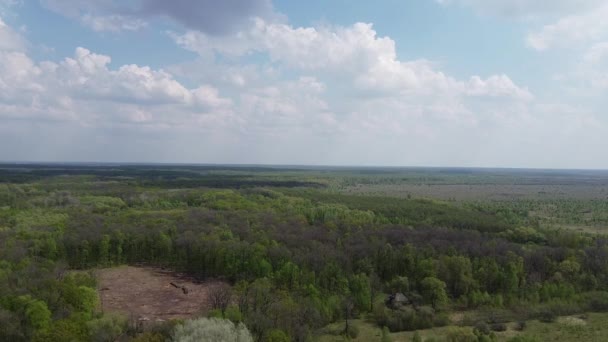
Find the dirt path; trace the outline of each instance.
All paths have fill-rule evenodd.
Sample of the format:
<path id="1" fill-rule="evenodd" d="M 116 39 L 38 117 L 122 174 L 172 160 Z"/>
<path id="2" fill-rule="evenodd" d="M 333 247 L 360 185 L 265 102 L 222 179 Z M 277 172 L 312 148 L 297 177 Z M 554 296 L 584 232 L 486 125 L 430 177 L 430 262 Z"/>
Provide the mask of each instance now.
<path id="1" fill-rule="evenodd" d="M 187 318 L 209 310 L 210 308 L 208 296 L 211 289 L 221 282 L 208 282 L 197 284 L 183 277 L 179 277 L 173 273 L 159 269 L 128 266 L 105 269 L 97 271 L 98 285 L 103 312 L 119 312 L 132 318 L 149 321 L 161 321 L 182 318 Z M 171 283 L 186 287 L 187 295 L 180 288 L 173 287 Z"/>

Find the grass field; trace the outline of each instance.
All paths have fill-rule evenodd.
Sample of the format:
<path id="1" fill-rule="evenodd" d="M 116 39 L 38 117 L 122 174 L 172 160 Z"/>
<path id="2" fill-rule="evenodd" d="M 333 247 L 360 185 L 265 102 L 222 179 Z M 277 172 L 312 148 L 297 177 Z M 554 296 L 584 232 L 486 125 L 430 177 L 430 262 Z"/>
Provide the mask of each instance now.
<path id="1" fill-rule="evenodd" d="M 543 323 L 536 320 L 528 321 L 524 331 L 516 331 L 514 323 L 508 324 L 508 331 L 495 333 L 498 341 L 508 341 L 514 337 L 521 336 L 532 338 L 538 341 L 556 341 L 573 342 L 577 341 L 594 342 L 603 342 L 608 340 L 608 313 L 592 313 L 582 316 L 571 316 L 561 317 L 552 323 Z M 353 324 L 359 329 L 359 335 L 351 341 L 381 341 L 381 329 L 364 320 L 352 320 Z M 451 327 L 443 327 L 418 331 L 423 340 L 446 341 Z M 326 327 L 327 334 L 319 337 L 320 342 L 333 342 L 346 341 L 347 339 L 336 334 L 343 328 L 343 323 L 337 323 Z M 391 340 L 395 342 L 411 342 L 415 332 L 400 332 L 390 334 Z"/>

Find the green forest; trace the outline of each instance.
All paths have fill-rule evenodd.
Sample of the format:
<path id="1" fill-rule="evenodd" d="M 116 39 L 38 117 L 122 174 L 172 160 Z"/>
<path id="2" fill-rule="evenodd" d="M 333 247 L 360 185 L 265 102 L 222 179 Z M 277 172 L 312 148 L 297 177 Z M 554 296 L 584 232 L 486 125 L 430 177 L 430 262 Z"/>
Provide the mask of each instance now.
<path id="1" fill-rule="evenodd" d="M 63 165 L 2 165 L 0 171 L 0 341 L 190 341 L 207 323 L 235 334 L 234 341 L 272 341 L 363 340 L 361 326 L 377 328 L 376 341 L 400 340 L 404 331 L 412 341 L 543 341 L 529 331 L 535 323 L 552 324 L 564 316 L 588 317 L 608 311 L 608 241 L 601 226 L 608 223 L 607 198 L 580 198 L 575 191 L 579 186 L 608 185 L 608 174 L 557 174 L 553 172 L 531 172 L 401 169 L 289 168 L 221 166 Z M 142 328 L 127 315 L 102 311 L 96 270 L 121 266 L 158 267 L 187 275 L 199 281 L 218 280 L 226 284 L 196 317 L 159 323 Z M 428 184 L 543 185 L 546 189 L 535 197 L 508 196 L 501 200 L 452 200 L 412 194 L 351 193 L 352 186 L 374 186 L 378 185 Z M 422 336 L 430 329 L 446 332 L 437 338 Z M 564 189 L 574 189 L 570 198 Z"/>

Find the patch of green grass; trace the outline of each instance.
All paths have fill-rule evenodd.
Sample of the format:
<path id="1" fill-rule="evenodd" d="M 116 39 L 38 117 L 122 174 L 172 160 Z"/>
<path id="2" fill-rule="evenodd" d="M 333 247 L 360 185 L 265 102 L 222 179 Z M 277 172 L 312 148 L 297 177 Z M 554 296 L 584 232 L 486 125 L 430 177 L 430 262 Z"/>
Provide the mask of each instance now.
<path id="1" fill-rule="evenodd" d="M 540 341 L 559 341 L 568 342 L 573 341 L 598 342 L 607 340 L 608 332 L 608 313 L 592 313 L 587 315 L 586 319 L 582 319 L 578 316 L 560 317 L 556 322 L 550 323 L 544 323 L 537 321 L 529 321 L 526 328 L 522 333 L 516 333 L 526 336 L 533 337 Z M 509 331 L 504 333 L 499 334 L 500 340 L 506 341 L 508 334 L 514 336 L 513 332 Z"/>

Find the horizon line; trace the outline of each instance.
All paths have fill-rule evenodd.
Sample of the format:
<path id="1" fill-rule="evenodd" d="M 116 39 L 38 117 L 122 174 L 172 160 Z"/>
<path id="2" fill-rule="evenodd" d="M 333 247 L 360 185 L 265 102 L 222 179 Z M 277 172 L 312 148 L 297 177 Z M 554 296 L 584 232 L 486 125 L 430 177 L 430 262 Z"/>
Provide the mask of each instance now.
<path id="1" fill-rule="evenodd" d="M 59 166 L 61 165 L 106 166 L 206 166 L 223 167 L 221 166 L 234 167 L 285 168 L 330 168 L 373 169 L 463 169 L 486 170 L 508 170 L 551 171 L 608 171 L 608 168 L 584 168 L 540 167 L 502 166 L 440 166 L 418 165 L 366 165 L 344 164 L 302 164 L 246 163 L 211 163 L 189 162 L 139 162 L 111 161 L 8 161 L 0 160 L 0 166 L 9 165 L 48 165 Z"/>

